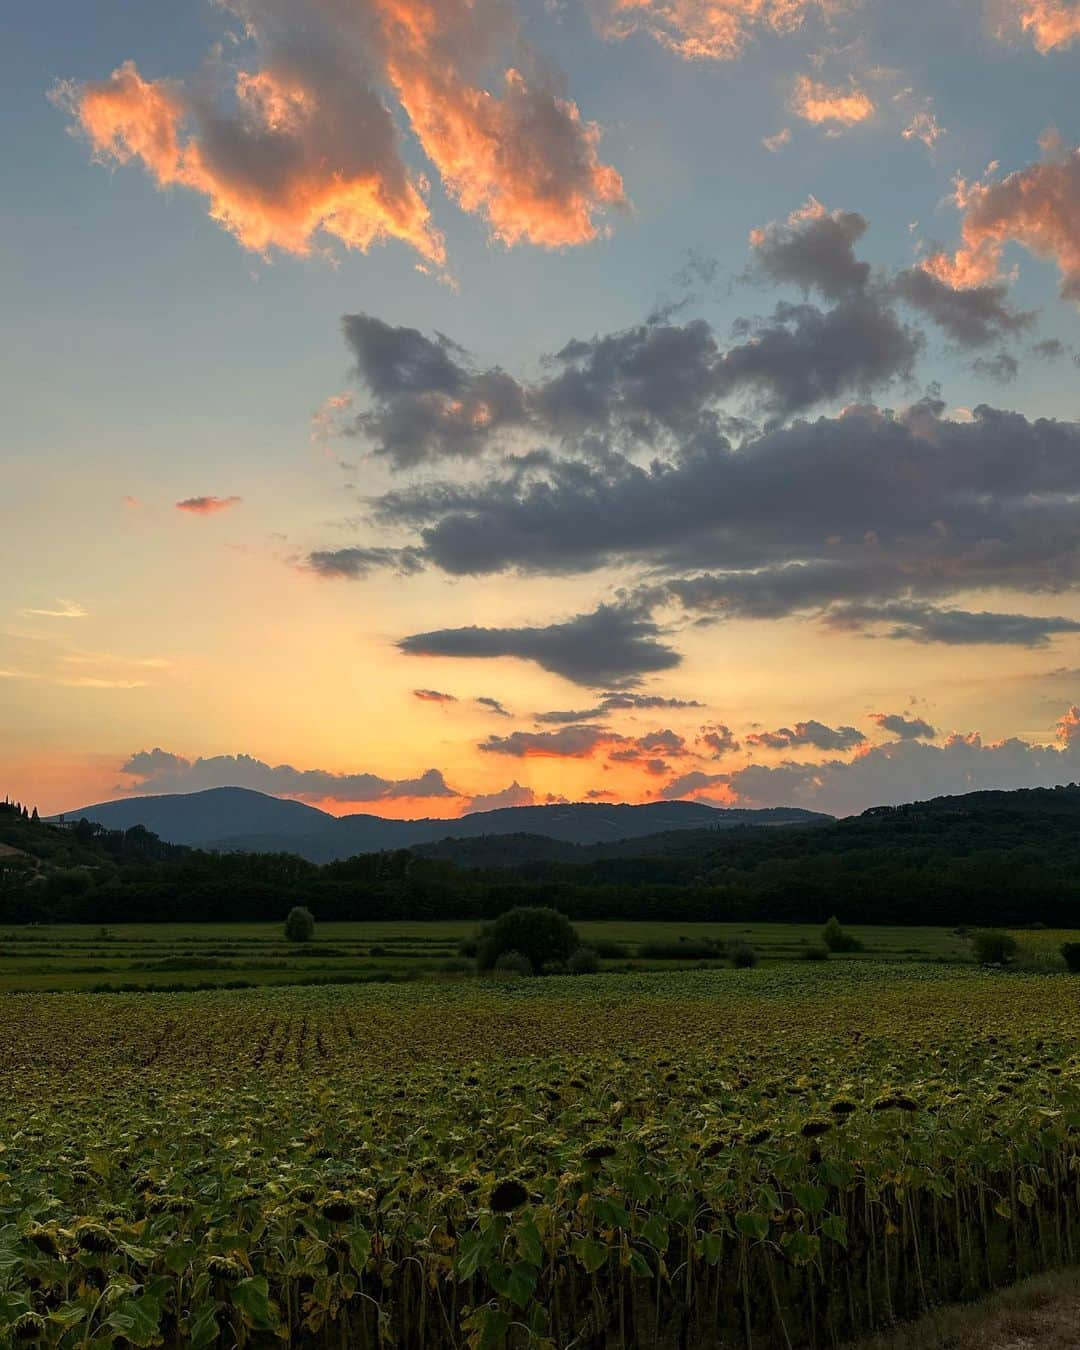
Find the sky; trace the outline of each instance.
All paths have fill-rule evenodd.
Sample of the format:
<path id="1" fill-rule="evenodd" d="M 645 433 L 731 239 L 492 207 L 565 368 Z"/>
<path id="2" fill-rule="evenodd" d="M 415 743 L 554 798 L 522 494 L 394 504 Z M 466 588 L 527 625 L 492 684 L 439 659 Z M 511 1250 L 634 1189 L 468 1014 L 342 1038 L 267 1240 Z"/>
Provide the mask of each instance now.
<path id="1" fill-rule="evenodd" d="M 951 792 L 1080 780 L 1080 120 L 1080 5 L 1074 0 L 322 0 L 40 1 L 15 15 L 0 57 L 0 173 L 3 449 L 0 488 L 0 788 L 50 814 L 121 796 L 238 784 L 343 812 L 416 817 L 560 800 L 796 805 L 838 813 Z"/>

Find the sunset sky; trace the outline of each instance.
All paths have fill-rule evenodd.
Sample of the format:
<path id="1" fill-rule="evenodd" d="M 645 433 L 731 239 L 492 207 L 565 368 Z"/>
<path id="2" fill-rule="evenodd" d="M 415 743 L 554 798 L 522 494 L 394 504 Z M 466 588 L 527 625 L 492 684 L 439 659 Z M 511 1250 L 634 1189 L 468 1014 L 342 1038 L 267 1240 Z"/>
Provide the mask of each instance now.
<path id="1" fill-rule="evenodd" d="M 11 14 L 0 59 L 4 444 L 0 500 L 0 789 L 52 813 L 119 796 L 239 784 L 346 812 L 418 817 L 561 799 L 807 806 L 838 813 L 947 792 L 1080 780 L 1080 2 L 1062 0 L 132 0 L 40 0 Z"/>

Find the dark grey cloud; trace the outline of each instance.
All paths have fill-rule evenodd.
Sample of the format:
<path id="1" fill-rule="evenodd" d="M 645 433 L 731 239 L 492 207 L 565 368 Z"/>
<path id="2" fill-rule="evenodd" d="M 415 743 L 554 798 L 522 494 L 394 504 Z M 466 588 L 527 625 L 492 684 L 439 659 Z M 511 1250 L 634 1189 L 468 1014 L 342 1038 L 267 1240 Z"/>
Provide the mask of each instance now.
<path id="1" fill-rule="evenodd" d="M 508 718 L 512 715 L 499 700 L 488 696 L 477 696 L 474 701 L 477 704 L 485 708 L 496 715 Z"/>
<path id="2" fill-rule="evenodd" d="M 415 548 L 368 547 L 351 546 L 332 550 L 320 550 L 310 553 L 306 560 L 306 566 L 324 577 L 331 578 L 359 579 L 377 570 L 390 570 L 402 575 L 411 575 L 423 570 L 424 564 L 422 553 Z"/>
<path id="3" fill-rule="evenodd" d="M 856 212 L 828 211 L 813 200 L 783 222 L 773 222 L 750 235 L 755 257 L 749 274 L 773 283 L 792 283 L 807 292 L 815 289 L 827 299 L 839 299 L 864 289 L 870 280 L 870 265 L 855 256 L 855 246 L 869 228 L 867 219 Z"/>
<path id="4" fill-rule="evenodd" d="M 1033 311 L 1018 311 L 1008 302 L 1009 288 L 1005 283 L 994 283 L 957 290 L 919 266 L 898 271 L 891 280 L 891 291 L 900 299 L 932 320 L 954 341 L 963 347 L 981 347 L 1024 332 L 1033 325 L 1037 313 Z"/>
<path id="5" fill-rule="evenodd" d="M 970 422 L 947 420 L 939 402 L 925 401 L 895 416 L 869 407 L 773 430 L 740 445 L 690 449 L 676 460 L 639 465 L 623 455 L 608 456 L 603 462 L 555 459 L 525 478 L 513 471 L 496 472 L 478 484 L 430 482 L 382 497 L 376 505 L 380 521 L 417 532 L 415 547 L 431 564 L 452 575 L 495 574 L 513 569 L 540 574 L 583 573 L 609 564 L 634 565 L 666 574 L 648 593 L 655 604 L 666 597 L 705 615 L 747 614 L 774 616 L 819 608 L 833 601 L 940 597 L 989 585 L 1029 591 L 1063 591 L 1080 581 L 1080 425 L 979 406 Z"/>
<path id="6" fill-rule="evenodd" d="M 909 718 L 903 714 L 872 713 L 871 718 L 881 729 L 890 733 L 901 740 L 933 739 L 937 733 L 935 728 L 926 720 L 918 717 Z"/>
<path id="7" fill-rule="evenodd" d="M 1080 631 L 1080 622 L 1060 616 L 1047 617 L 988 611 L 975 612 L 914 602 L 890 602 L 879 605 L 855 604 L 836 606 L 827 614 L 828 621 L 832 626 L 858 630 L 871 630 L 885 625 L 887 638 L 926 643 L 942 643 L 950 645 L 1011 645 L 1037 648 L 1046 647 L 1053 636 Z"/>
<path id="8" fill-rule="evenodd" d="M 701 728 L 699 743 L 704 746 L 709 757 L 715 759 L 723 758 L 728 754 L 738 751 L 741 746 L 730 727 L 723 723 Z"/>
<path id="9" fill-rule="evenodd" d="M 133 754 L 120 771 L 137 779 L 129 790 L 141 794 L 184 793 L 225 786 L 243 787 L 271 794 L 317 801 L 326 799 L 354 802 L 373 802 L 403 798 L 446 798 L 461 795 L 448 786 L 440 770 L 430 769 L 415 779 L 392 780 L 370 773 L 336 773 L 319 769 L 297 769 L 287 764 L 273 766 L 246 754 L 214 756 L 192 760 L 158 748 Z"/>
<path id="10" fill-rule="evenodd" d="M 813 719 L 795 723 L 794 727 L 783 727 L 776 730 L 750 734 L 746 738 L 747 744 L 769 749 L 787 749 L 809 747 L 833 751 L 845 751 L 853 749 L 865 743 L 867 737 L 851 725 L 833 728 Z"/>
<path id="11" fill-rule="evenodd" d="M 697 700 L 685 700 L 625 691 L 613 691 L 605 694 L 595 707 L 582 710 L 554 710 L 537 713 L 534 720 L 543 724 L 564 724 L 594 720 L 615 711 L 698 708 L 702 706 Z"/>
<path id="12" fill-rule="evenodd" d="M 1016 358 L 1006 351 L 1000 351 L 992 357 L 984 357 L 976 358 L 972 363 L 972 370 L 977 374 L 1001 384 L 1008 383 L 1015 379 L 1019 372 L 1019 363 Z"/>
<path id="13" fill-rule="evenodd" d="M 1058 338 L 1049 338 L 1038 341 L 1032 345 L 1031 350 L 1040 359 L 1048 361 L 1055 361 L 1062 358 L 1066 353 L 1067 349 L 1064 343 Z"/>
<path id="14" fill-rule="evenodd" d="M 406 468 L 440 457 L 471 457 L 481 453 L 499 432 L 526 423 L 525 391 L 513 378 L 498 368 L 476 371 L 464 350 L 440 333 L 432 340 L 413 328 L 394 326 L 367 314 L 357 313 L 343 318 L 345 337 L 355 357 L 355 372 L 370 397 L 370 406 L 358 413 L 344 429 L 351 434 L 362 434 L 395 468 Z"/>
<path id="15" fill-rule="evenodd" d="M 457 697 L 448 693 L 431 689 L 413 689 L 413 696 L 421 701 L 442 704 L 458 703 Z"/>
<path id="16" fill-rule="evenodd" d="M 559 623 L 535 627 L 505 628 L 464 627 L 410 635 L 397 643 L 401 651 L 414 655 L 485 659 L 499 657 L 514 657 L 535 662 L 546 670 L 584 686 L 634 685 L 642 676 L 678 666 L 682 658 L 673 648 L 660 641 L 661 628 L 639 611 L 620 606 L 602 605 L 596 610 Z"/>
<path id="17" fill-rule="evenodd" d="M 678 800 L 721 785 L 726 785 L 731 775 L 725 774 L 708 774 L 697 769 L 679 776 L 666 785 L 659 794 L 664 800 Z"/>
<path id="18" fill-rule="evenodd" d="M 482 752 L 522 758 L 529 757 L 562 758 L 589 758 L 599 749 L 616 746 L 625 739 L 605 727 L 597 725 L 577 725 L 563 728 L 557 731 L 543 732 L 514 731 L 505 736 L 493 735 L 478 744 Z"/>
<path id="19" fill-rule="evenodd" d="M 875 805 L 889 805 L 978 790 L 1057 786 L 1080 779 L 1080 739 L 1060 746 L 1033 745 L 1014 737 L 986 745 L 977 733 L 950 736 L 941 746 L 918 739 L 898 740 L 874 747 L 853 759 L 811 763 L 789 761 L 774 767 L 754 763 L 720 778 L 716 799 L 751 807 L 800 806 L 841 815 L 853 814 Z"/>

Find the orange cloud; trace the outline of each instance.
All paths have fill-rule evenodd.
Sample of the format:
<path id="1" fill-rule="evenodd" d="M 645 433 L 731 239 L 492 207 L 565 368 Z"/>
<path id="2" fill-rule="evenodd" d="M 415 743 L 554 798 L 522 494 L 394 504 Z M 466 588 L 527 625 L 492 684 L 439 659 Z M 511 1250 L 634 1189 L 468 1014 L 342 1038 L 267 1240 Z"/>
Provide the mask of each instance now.
<path id="1" fill-rule="evenodd" d="M 1080 36 L 1080 5 L 1069 0 L 1014 0 L 1021 29 L 1030 34 L 1037 50 L 1044 55 L 1054 49 L 1068 46 Z"/>
<path id="2" fill-rule="evenodd" d="M 209 214 L 246 248 L 262 253 L 272 248 L 305 256 L 320 231 L 359 251 L 388 238 L 402 239 L 430 260 L 441 263 L 444 253 L 441 236 L 431 227 L 427 205 L 400 158 L 390 114 L 362 80 L 349 89 L 342 80 L 320 79 L 321 70 L 295 65 L 237 74 L 220 102 L 189 96 L 177 82 L 144 80 L 130 60 L 103 82 L 63 86 L 58 95 L 71 109 L 97 160 L 123 164 L 139 160 L 159 187 L 183 186 L 209 198 Z"/>
<path id="3" fill-rule="evenodd" d="M 1058 741 L 1062 744 L 1068 746 L 1075 741 L 1080 741 L 1080 707 L 1074 704 L 1070 706 L 1056 724 L 1056 733 Z"/>
<path id="4" fill-rule="evenodd" d="M 796 79 L 790 106 L 794 113 L 814 125 L 833 124 L 839 126 L 852 126 L 867 120 L 875 111 L 875 104 L 867 94 L 853 85 L 847 88 L 830 86 L 813 80 L 808 75 L 800 75 Z"/>
<path id="5" fill-rule="evenodd" d="M 601 20 L 605 36 L 621 39 L 639 31 L 647 34 L 678 55 L 689 60 L 729 60 L 738 56 L 758 30 L 782 33 L 798 29 L 810 11 L 828 11 L 835 7 L 831 0 L 610 0 Z"/>
<path id="6" fill-rule="evenodd" d="M 206 196 L 210 216 L 252 251 L 306 255 L 328 238 L 362 251 L 389 239 L 404 241 L 436 268 L 445 262 L 444 238 L 431 222 L 424 177 L 405 166 L 395 121 L 379 90 L 392 90 L 407 114 L 421 146 L 462 208 L 486 216 L 494 237 L 509 245 L 523 240 L 548 247 L 585 243 L 599 234 L 598 213 L 626 202 L 620 175 L 598 158 L 599 127 L 583 120 L 575 103 L 557 92 L 551 79 L 521 73 L 530 56 L 519 39 L 511 0 L 358 0 L 343 6 L 300 0 L 283 7 L 266 0 L 231 0 L 226 7 L 240 18 L 256 53 L 250 69 L 233 68 L 217 52 L 197 81 L 146 80 L 130 60 L 102 82 L 60 86 L 53 97 L 70 109 L 95 158 L 106 163 L 141 163 L 159 187 L 181 186 Z M 501 94 L 489 93 L 483 80 L 500 69 Z M 509 45 L 519 56 L 507 69 L 500 57 Z"/>
<path id="7" fill-rule="evenodd" d="M 221 498 L 214 496 L 197 496 L 179 501 L 175 504 L 177 509 L 187 513 L 199 515 L 208 515 L 223 512 L 241 503 L 242 499 L 238 496 L 231 496 L 227 498 Z"/>
<path id="8" fill-rule="evenodd" d="M 494 95 L 465 75 L 470 49 L 480 54 L 472 61 L 480 65 L 485 49 L 510 21 L 506 10 L 496 3 L 477 4 L 472 0 L 374 0 L 384 41 L 386 72 L 421 144 L 449 190 L 465 211 L 486 215 L 494 237 L 510 246 L 523 240 L 549 248 L 587 243 L 600 233 L 595 217 L 605 208 L 626 205 L 623 184 L 617 170 L 599 161 L 599 127 L 583 121 L 575 103 L 558 95 L 546 80 L 530 80 L 516 67 L 504 70 L 501 95 Z"/>
<path id="9" fill-rule="evenodd" d="M 954 255 L 939 252 L 923 260 L 922 267 L 953 287 L 970 287 L 984 284 L 998 277 L 1003 249 L 1008 242 L 1018 242 L 1036 256 L 1055 261 L 1062 275 L 1061 296 L 1080 301 L 1080 148 L 1058 153 L 1054 139 L 1045 140 L 1052 157 L 1009 174 L 996 182 L 956 182 L 955 201 L 964 212 L 961 246 Z"/>

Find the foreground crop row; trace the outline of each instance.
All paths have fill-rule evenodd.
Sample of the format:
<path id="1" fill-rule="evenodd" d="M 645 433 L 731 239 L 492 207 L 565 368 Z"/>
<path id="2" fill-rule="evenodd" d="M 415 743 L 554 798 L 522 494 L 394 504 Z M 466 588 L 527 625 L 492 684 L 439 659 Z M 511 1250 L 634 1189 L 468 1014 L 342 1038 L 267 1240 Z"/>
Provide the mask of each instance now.
<path id="1" fill-rule="evenodd" d="M 88 1346 L 248 1344 L 442 1346 L 826 1345 L 907 1312 L 1073 1259 L 1080 1244 L 1080 1010 L 1067 977 L 1009 976 L 868 964 L 481 985 L 279 990 L 117 997 L 9 995 L 0 1018 L 0 1343 Z"/>

